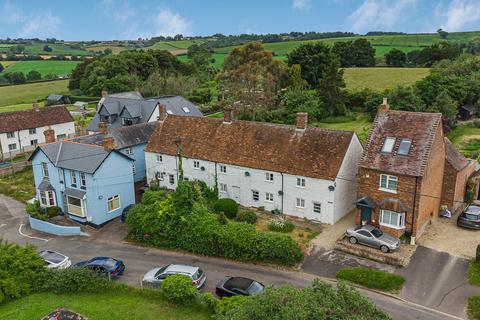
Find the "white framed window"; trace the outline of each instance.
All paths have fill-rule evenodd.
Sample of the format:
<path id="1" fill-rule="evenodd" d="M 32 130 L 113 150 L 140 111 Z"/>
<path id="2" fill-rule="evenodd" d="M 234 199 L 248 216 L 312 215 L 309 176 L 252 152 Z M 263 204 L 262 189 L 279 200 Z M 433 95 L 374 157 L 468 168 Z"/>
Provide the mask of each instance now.
<path id="1" fill-rule="evenodd" d="M 52 191 L 40 191 L 40 201 L 41 205 L 46 207 L 55 206 L 56 204 L 55 197 L 55 193 Z"/>
<path id="2" fill-rule="evenodd" d="M 379 189 L 385 191 L 389 192 L 396 193 L 398 184 L 398 178 L 395 176 L 393 176 L 385 174 L 381 174 L 380 177 L 380 182 Z"/>
<path id="3" fill-rule="evenodd" d="M 77 183 L 77 176 L 75 171 L 70 171 L 71 185 L 75 187 L 76 187 Z"/>
<path id="4" fill-rule="evenodd" d="M 67 196 L 67 207 L 68 213 L 83 217 L 85 214 L 83 208 L 82 201 L 81 199 L 69 196 Z"/>
<path id="5" fill-rule="evenodd" d="M 34 140 L 30 140 L 30 145 L 32 146 L 36 146 L 38 144 L 38 140 L 36 139 L 32 139 Z"/>
<path id="6" fill-rule="evenodd" d="M 132 163 L 132 172 L 134 176 L 136 173 L 136 168 L 135 163 Z"/>
<path id="7" fill-rule="evenodd" d="M 384 153 L 391 153 L 394 147 L 396 139 L 395 137 L 387 137 L 385 140 L 381 151 Z"/>
<path id="8" fill-rule="evenodd" d="M 227 193 L 227 185 L 223 183 L 221 183 L 219 184 L 220 190 L 220 192 L 225 193 Z"/>
<path id="9" fill-rule="evenodd" d="M 40 199 L 41 205 L 46 206 L 47 206 L 47 197 L 46 192 L 42 191 L 40 191 Z"/>
<path id="10" fill-rule="evenodd" d="M 274 200 L 273 194 L 268 192 L 266 192 L 265 195 L 265 200 L 269 202 L 273 202 Z"/>
<path id="11" fill-rule="evenodd" d="M 81 188 L 85 188 L 86 186 L 86 177 L 85 173 L 81 172 L 83 173 L 80 173 L 80 184 Z"/>
<path id="12" fill-rule="evenodd" d="M 220 172 L 222 173 L 226 173 L 227 170 L 226 165 L 220 165 Z"/>
<path id="13" fill-rule="evenodd" d="M 196 169 L 200 169 L 200 162 L 196 160 L 195 159 L 193 163 L 194 165 L 195 170 Z"/>
<path id="14" fill-rule="evenodd" d="M 66 139 L 67 138 L 66 134 L 59 134 L 61 135 L 57 135 L 57 141 L 61 141 Z"/>
<path id="15" fill-rule="evenodd" d="M 15 138 L 15 132 L 13 131 L 11 132 L 7 132 L 7 138 Z"/>
<path id="16" fill-rule="evenodd" d="M 175 178 L 173 174 L 169 174 L 169 182 L 172 186 L 175 182 Z"/>
<path id="17" fill-rule="evenodd" d="M 12 151 L 17 149 L 17 147 L 16 143 L 12 143 L 14 144 L 10 144 L 8 145 L 9 151 Z"/>
<path id="18" fill-rule="evenodd" d="M 164 174 L 160 172 L 156 172 L 155 174 L 155 178 L 158 180 L 163 181 L 164 177 Z"/>
<path id="19" fill-rule="evenodd" d="M 266 175 L 266 181 L 268 181 L 273 182 L 274 178 L 274 177 L 273 173 L 267 172 Z"/>
<path id="20" fill-rule="evenodd" d="M 133 147 L 129 147 L 125 149 L 125 153 L 126 155 L 130 155 L 134 154 L 134 150 Z"/>
<path id="21" fill-rule="evenodd" d="M 305 199 L 301 198 L 296 198 L 296 207 L 299 208 L 305 208 Z"/>
<path id="22" fill-rule="evenodd" d="M 108 198 L 107 201 L 108 212 L 111 212 L 120 208 L 120 197 L 119 195 L 115 195 L 113 196 Z"/>
<path id="23" fill-rule="evenodd" d="M 259 201 L 259 191 L 255 190 L 252 190 L 252 197 L 253 201 Z"/>
<path id="24" fill-rule="evenodd" d="M 163 162 L 163 156 L 160 154 L 156 154 L 156 162 L 160 162 L 159 163 Z"/>
<path id="25" fill-rule="evenodd" d="M 320 214 L 321 212 L 321 203 L 319 202 L 313 202 L 313 212 L 316 213 Z"/>
<path id="26" fill-rule="evenodd" d="M 405 213 L 401 213 L 383 209 L 381 210 L 380 211 L 380 225 L 381 225 L 393 228 L 400 229 L 405 227 Z"/>
<path id="27" fill-rule="evenodd" d="M 29 134 L 32 135 L 32 134 L 36 134 L 36 128 L 30 128 L 29 130 Z"/>
<path id="28" fill-rule="evenodd" d="M 43 177 L 49 177 L 48 166 L 48 164 L 44 162 L 41 163 L 42 173 Z"/>
<path id="29" fill-rule="evenodd" d="M 302 187 L 303 189 L 306 185 L 306 179 L 304 178 L 297 177 L 297 187 Z"/>

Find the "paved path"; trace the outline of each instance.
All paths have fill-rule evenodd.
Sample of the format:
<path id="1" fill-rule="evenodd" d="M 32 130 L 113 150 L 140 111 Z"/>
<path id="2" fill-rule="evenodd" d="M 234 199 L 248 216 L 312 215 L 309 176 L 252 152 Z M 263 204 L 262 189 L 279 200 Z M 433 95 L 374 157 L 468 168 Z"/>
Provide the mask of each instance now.
<path id="1" fill-rule="evenodd" d="M 305 272 L 295 272 L 219 259 L 156 249 L 139 247 L 120 242 L 118 233 L 109 234 L 106 230 L 121 230 L 121 224 L 116 223 L 109 225 L 91 237 L 54 237 L 33 232 L 27 226 L 22 230 L 26 235 L 44 237 L 47 241 L 29 238 L 18 234 L 18 225 L 25 221 L 22 205 L 15 201 L 0 195 L 0 226 L 0 236 L 8 240 L 23 244 L 30 243 L 42 248 L 47 248 L 59 251 L 70 256 L 73 263 L 97 255 L 109 255 L 124 260 L 127 267 L 126 271 L 121 281 L 129 284 L 138 285 L 144 273 L 154 267 L 171 263 L 178 263 L 195 264 L 204 269 L 208 277 L 207 285 L 203 290 L 212 291 L 216 283 L 226 275 L 236 275 L 254 278 L 268 285 L 289 283 L 300 286 L 308 286 L 317 275 Z M 446 314 L 392 297 L 361 289 L 361 293 L 369 297 L 381 308 L 390 314 L 396 319 L 412 320 L 417 319 L 460 319 L 457 317 Z M 328 279 L 324 281 L 335 282 Z"/>

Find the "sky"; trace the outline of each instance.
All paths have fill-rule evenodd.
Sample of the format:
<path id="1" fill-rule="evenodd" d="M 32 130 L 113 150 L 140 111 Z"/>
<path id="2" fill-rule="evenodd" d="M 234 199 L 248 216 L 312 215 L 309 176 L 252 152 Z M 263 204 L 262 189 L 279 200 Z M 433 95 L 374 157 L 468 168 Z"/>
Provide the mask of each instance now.
<path id="1" fill-rule="evenodd" d="M 257 33 L 278 33 L 294 31 L 315 31 L 319 32 L 340 31 L 349 31 L 361 34 L 371 31 L 397 31 L 410 33 L 433 32 L 440 28 L 450 32 L 480 30 L 480 0 L 96 0 L 67 1 L 63 0 L 0 0 L 0 38 L 43 38 L 52 37 L 65 40 L 118 40 L 144 38 L 179 34 L 188 35 L 197 35 Z"/>

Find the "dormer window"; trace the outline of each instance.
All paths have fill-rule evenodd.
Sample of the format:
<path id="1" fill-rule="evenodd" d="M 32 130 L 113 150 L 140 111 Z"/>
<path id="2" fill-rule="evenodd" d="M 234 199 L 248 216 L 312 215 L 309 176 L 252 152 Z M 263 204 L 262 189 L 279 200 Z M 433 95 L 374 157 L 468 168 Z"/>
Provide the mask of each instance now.
<path id="1" fill-rule="evenodd" d="M 410 139 L 402 139 L 400 143 L 400 145 L 398 149 L 398 154 L 401 155 L 408 155 L 412 142 Z"/>
<path id="2" fill-rule="evenodd" d="M 99 121 L 104 122 L 110 123 L 110 117 L 108 116 L 102 116 L 101 114 L 100 119 L 101 120 Z"/>
<path id="3" fill-rule="evenodd" d="M 190 113 L 190 109 L 187 107 L 182 107 L 182 110 L 186 113 Z"/>
<path id="4" fill-rule="evenodd" d="M 382 153 L 392 153 L 395 144 L 396 138 L 394 137 L 387 137 L 385 140 L 385 141 L 382 148 Z"/>
<path id="5" fill-rule="evenodd" d="M 124 126 L 128 126 L 133 125 L 133 119 L 129 118 L 122 118 L 122 125 Z"/>

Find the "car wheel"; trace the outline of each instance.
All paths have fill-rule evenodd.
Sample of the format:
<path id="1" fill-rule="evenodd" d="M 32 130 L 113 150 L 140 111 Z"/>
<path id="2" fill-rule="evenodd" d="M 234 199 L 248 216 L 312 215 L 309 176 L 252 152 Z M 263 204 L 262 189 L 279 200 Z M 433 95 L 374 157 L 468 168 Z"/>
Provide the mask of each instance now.
<path id="1" fill-rule="evenodd" d="M 383 245 L 380 247 L 380 250 L 384 253 L 388 253 L 390 250 L 387 246 Z"/>
<path id="2" fill-rule="evenodd" d="M 352 236 L 352 237 L 349 238 L 349 242 L 353 244 L 359 243 L 358 242 L 357 238 L 356 238 Z"/>

